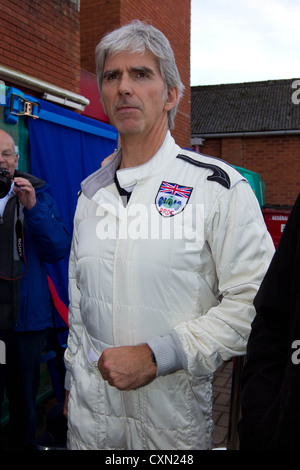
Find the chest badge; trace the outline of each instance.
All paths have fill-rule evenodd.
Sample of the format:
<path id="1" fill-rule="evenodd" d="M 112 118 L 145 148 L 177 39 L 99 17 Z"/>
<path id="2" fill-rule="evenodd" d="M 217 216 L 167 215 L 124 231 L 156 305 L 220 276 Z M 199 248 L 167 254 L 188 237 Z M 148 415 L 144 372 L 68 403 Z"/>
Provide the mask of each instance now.
<path id="1" fill-rule="evenodd" d="M 183 211 L 190 198 L 193 188 L 179 185 L 174 183 L 163 181 L 160 186 L 155 201 L 156 208 L 163 217 L 170 217 L 175 215 Z"/>

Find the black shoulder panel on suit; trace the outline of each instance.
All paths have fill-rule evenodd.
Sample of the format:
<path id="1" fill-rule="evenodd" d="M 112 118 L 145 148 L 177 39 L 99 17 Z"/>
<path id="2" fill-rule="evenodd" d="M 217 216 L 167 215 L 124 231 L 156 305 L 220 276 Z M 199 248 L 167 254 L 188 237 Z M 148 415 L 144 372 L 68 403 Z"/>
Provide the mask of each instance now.
<path id="1" fill-rule="evenodd" d="M 207 177 L 209 178 L 206 178 L 210 181 L 215 181 L 217 182 L 226 188 L 229 189 L 231 185 L 230 179 L 228 174 L 220 167 L 216 165 L 202 162 L 194 159 L 186 155 L 180 154 L 175 158 L 178 158 L 199 167 L 211 170 L 213 171 L 213 174 Z"/>

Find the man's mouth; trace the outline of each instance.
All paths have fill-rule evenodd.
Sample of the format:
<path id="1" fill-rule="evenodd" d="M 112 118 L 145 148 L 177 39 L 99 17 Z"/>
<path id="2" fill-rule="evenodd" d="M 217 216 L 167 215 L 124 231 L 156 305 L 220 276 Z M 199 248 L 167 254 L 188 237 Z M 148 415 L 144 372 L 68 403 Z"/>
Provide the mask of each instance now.
<path id="1" fill-rule="evenodd" d="M 117 104 L 116 107 L 117 112 L 127 112 L 134 111 L 139 109 L 139 107 L 133 104 L 129 103 L 124 103 L 120 104 Z"/>
<path id="2" fill-rule="evenodd" d="M 121 106 L 123 107 L 118 107 L 117 110 L 119 112 L 123 112 L 132 111 L 136 109 L 138 109 L 132 106 Z"/>

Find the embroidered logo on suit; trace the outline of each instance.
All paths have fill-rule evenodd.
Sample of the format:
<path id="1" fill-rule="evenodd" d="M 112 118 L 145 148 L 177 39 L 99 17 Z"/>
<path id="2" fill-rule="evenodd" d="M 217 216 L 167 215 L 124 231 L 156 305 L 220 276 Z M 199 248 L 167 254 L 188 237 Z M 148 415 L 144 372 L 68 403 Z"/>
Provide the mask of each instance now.
<path id="1" fill-rule="evenodd" d="M 193 188 L 184 186 L 174 183 L 163 181 L 160 186 L 155 201 L 156 207 L 160 214 L 164 217 L 170 217 L 175 215 L 183 211 L 190 198 Z"/>

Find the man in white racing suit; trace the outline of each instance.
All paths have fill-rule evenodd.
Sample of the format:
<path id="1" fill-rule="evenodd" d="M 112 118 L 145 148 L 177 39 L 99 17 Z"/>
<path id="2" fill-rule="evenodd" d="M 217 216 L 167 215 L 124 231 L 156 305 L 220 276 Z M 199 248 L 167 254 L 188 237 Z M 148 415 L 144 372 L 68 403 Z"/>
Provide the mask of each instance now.
<path id="1" fill-rule="evenodd" d="M 70 280 L 69 337 L 65 360 L 67 371 L 68 445 L 70 449 L 210 449 L 213 426 L 211 417 L 212 405 L 211 377 L 224 360 L 244 354 L 254 314 L 253 301 L 273 254 L 273 244 L 265 226 L 258 202 L 247 181 L 231 166 L 219 160 L 182 149 L 176 144 L 170 132 L 183 89 L 169 42 L 161 32 L 149 25 L 135 21 L 105 36 L 96 48 L 97 79 L 102 101 L 106 113 L 120 134 L 120 148 L 107 163 L 83 182 L 74 220 L 74 230 L 69 273 Z"/>

